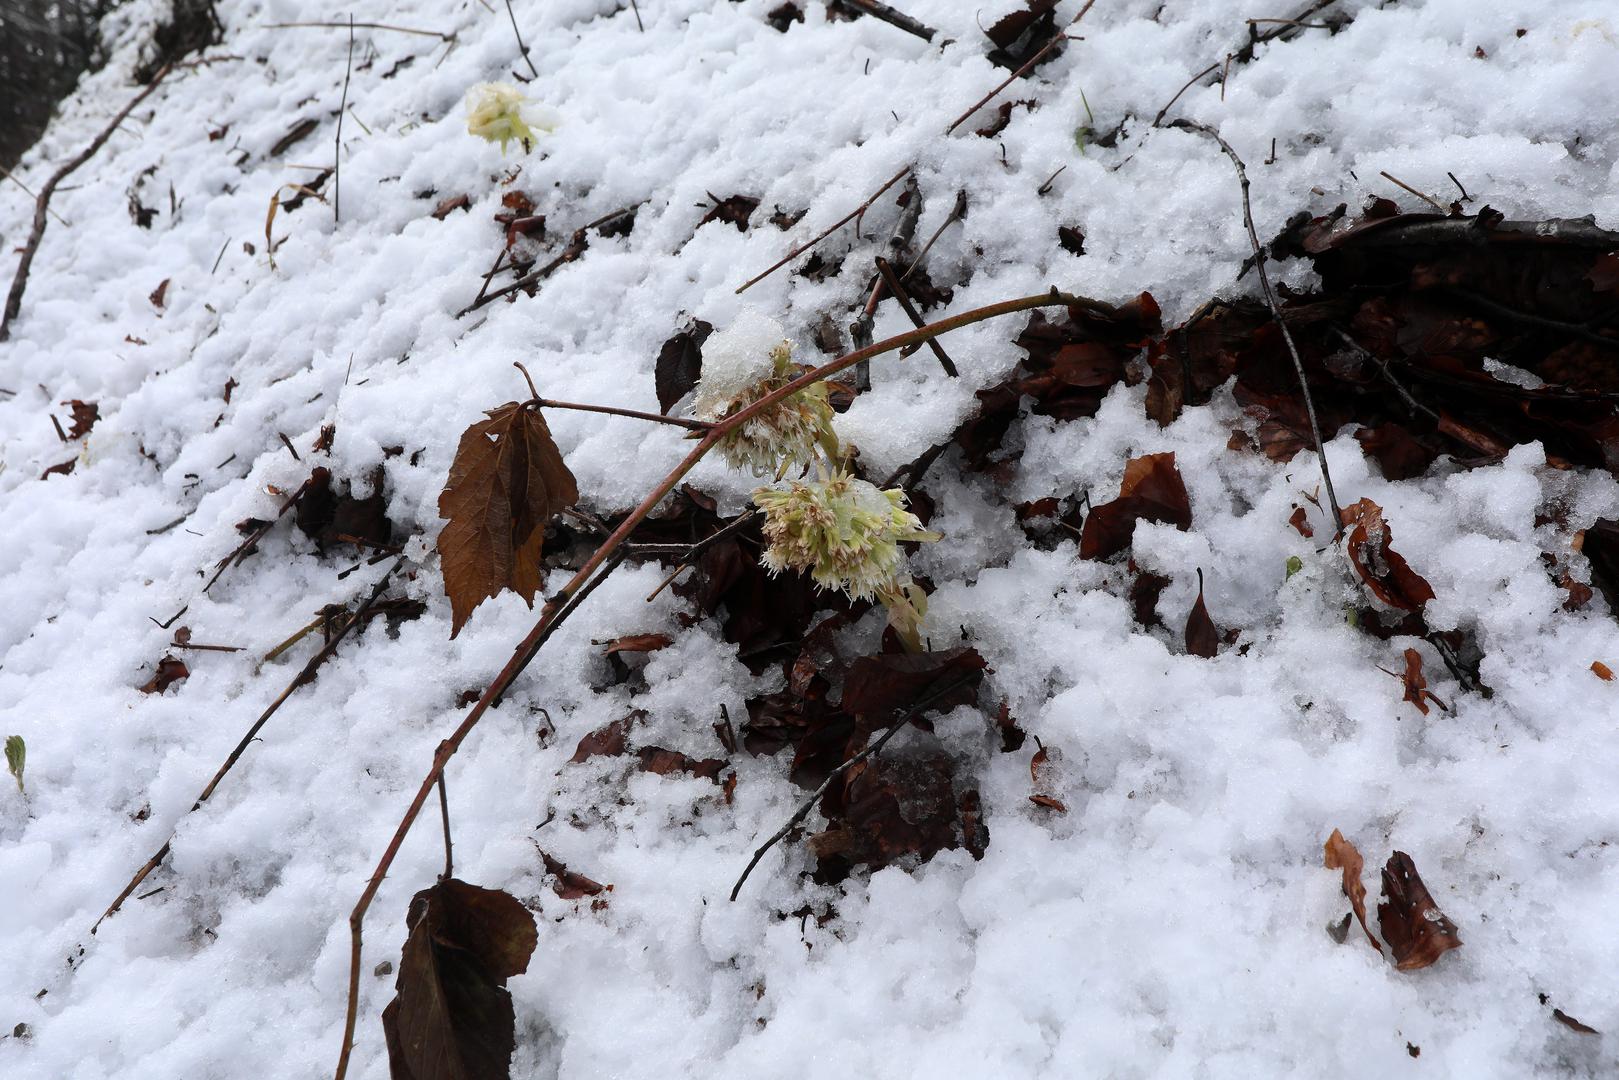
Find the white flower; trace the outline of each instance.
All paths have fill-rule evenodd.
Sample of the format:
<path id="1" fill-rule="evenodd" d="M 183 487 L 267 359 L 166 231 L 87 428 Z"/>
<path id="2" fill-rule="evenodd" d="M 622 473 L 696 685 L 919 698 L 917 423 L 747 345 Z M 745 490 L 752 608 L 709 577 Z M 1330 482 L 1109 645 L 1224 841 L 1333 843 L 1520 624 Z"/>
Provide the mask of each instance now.
<path id="1" fill-rule="evenodd" d="M 536 109 L 526 100 L 518 87 L 509 83 L 482 83 L 472 87 L 467 93 L 465 102 L 468 116 L 468 132 L 492 142 L 499 141 L 503 154 L 509 141 L 517 139 L 526 151 L 534 140 L 535 130 L 548 132 L 554 129 L 554 122 L 539 116 Z"/>
<path id="2" fill-rule="evenodd" d="M 910 599 L 898 576 L 905 556 L 898 546 L 901 541 L 935 541 L 940 535 L 923 530 L 917 517 L 904 509 L 905 497 L 900 489 L 884 490 L 839 470 L 829 478 L 812 483 L 792 482 L 787 489 L 762 488 L 754 492 L 753 501 L 767 516 L 762 530 L 769 543 L 761 561 L 774 574 L 786 569 L 807 571 L 821 588 L 842 590 L 853 599 Z"/>
<path id="3" fill-rule="evenodd" d="M 703 346 L 702 376 L 692 405 L 695 417 L 710 422 L 721 422 L 788 384 L 802 372 L 791 362 L 791 346 L 780 324 L 750 308 L 740 313 L 728 328 L 710 336 Z M 801 389 L 750 418 L 720 442 L 720 451 L 733 467 L 748 468 L 758 475 L 784 476 L 792 468 L 806 469 L 815 462 L 818 448 L 834 461 L 838 453 L 828 389 L 823 381 Z"/>

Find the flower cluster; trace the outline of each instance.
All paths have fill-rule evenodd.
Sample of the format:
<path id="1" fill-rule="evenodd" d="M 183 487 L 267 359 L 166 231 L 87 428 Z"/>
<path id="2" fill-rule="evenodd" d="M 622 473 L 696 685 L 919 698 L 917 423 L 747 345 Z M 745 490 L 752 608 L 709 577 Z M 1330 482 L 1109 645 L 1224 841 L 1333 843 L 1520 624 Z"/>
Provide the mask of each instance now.
<path id="1" fill-rule="evenodd" d="M 940 535 L 923 530 L 919 520 L 905 509 L 904 492 L 882 489 L 840 471 L 812 483 L 792 482 L 787 489 L 762 488 L 754 492 L 753 501 L 765 514 L 763 531 L 768 543 L 762 562 L 773 574 L 786 569 L 807 571 L 821 588 L 842 590 L 853 599 L 907 600 L 910 594 L 899 579 L 904 556 L 898 545 L 901 541 L 935 541 Z"/>
<path id="2" fill-rule="evenodd" d="M 721 422 L 789 384 L 801 372 L 791 359 L 791 346 L 778 323 L 752 311 L 741 314 L 730 327 L 711 336 L 703 347 L 703 374 L 693 405 L 694 416 L 708 422 Z M 750 469 L 755 475 L 781 477 L 793 470 L 805 471 L 816 462 L 818 449 L 834 462 L 839 455 L 837 438 L 832 428 L 833 412 L 826 383 L 816 383 L 784 398 L 744 422 L 718 445 L 731 467 Z"/>
<path id="3" fill-rule="evenodd" d="M 511 140 L 517 139 L 526 151 L 533 142 L 535 131 L 549 132 L 554 126 L 538 118 L 519 88 L 509 83 L 482 83 L 472 87 L 467 93 L 468 132 L 492 142 L 499 141 L 503 154 Z"/>

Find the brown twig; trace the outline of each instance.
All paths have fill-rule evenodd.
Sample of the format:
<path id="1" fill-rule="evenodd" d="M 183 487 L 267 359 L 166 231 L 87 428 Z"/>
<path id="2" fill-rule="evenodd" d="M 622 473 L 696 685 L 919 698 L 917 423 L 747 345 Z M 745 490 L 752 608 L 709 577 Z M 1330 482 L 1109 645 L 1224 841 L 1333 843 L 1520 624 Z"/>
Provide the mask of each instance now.
<path id="1" fill-rule="evenodd" d="M 878 255 L 875 260 L 878 271 L 890 292 L 916 328 L 924 326 L 925 322 L 915 307 L 888 261 Z M 951 359 L 936 339 L 929 339 L 927 344 L 940 363 L 947 376 L 954 378 L 959 377 L 959 372 Z"/>
<path id="2" fill-rule="evenodd" d="M 530 68 L 532 77 L 536 79 L 539 77 L 537 69 L 533 63 L 527 47 L 523 41 L 511 4 L 510 0 L 505 0 L 505 5 L 521 55 Z"/>
<path id="3" fill-rule="evenodd" d="M 445 777 L 441 771 L 438 777 L 438 787 L 440 799 L 441 815 L 445 853 L 445 868 L 440 880 L 447 880 L 453 877 L 453 855 L 451 829 L 449 815 Z"/>
<path id="4" fill-rule="evenodd" d="M 33 191 L 2 164 L 0 164 L 0 174 L 11 181 L 31 198 L 37 199 L 37 194 Z M 63 218 L 53 210 L 48 210 L 49 214 L 65 227 L 71 227 L 69 222 Z"/>
<path id="5" fill-rule="evenodd" d="M 1441 214 L 1447 213 L 1447 209 L 1435 199 L 1396 177 L 1386 171 L 1380 170 L 1380 176 L 1411 194 L 1416 196 L 1435 208 Z"/>
<path id="6" fill-rule="evenodd" d="M 317 670 L 334 652 L 348 631 L 361 623 L 380 597 L 393 575 L 404 562 L 400 559 L 382 575 L 353 618 L 345 622 L 317 654 L 313 656 L 247 731 L 197 798 L 187 814 L 194 813 L 207 801 L 272 716 L 297 689 L 314 681 Z M 119 910 L 122 904 L 146 878 L 168 856 L 173 840 L 172 832 L 170 837 L 140 869 L 91 928 L 90 934 L 94 935 L 102 922 Z"/>
<path id="7" fill-rule="evenodd" d="M 647 603 L 653 601 L 666 588 L 706 549 L 743 528 L 757 515 L 758 511 L 750 509 L 713 533 L 688 547 L 680 554 L 675 568 L 646 599 Z"/>
<path id="8" fill-rule="evenodd" d="M 931 43 L 938 31 L 878 0 L 835 0 L 838 4 L 851 8 L 880 20 Z"/>
<path id="9" fill-rule="evenodd" d="M 24 248 L 0 318 L 0 343 L 9 339 L 11 323 L 19 313 L 31 266 L 39 247 L 46 227 L 50 200 L 61 182 L 91 158 L 111 137 L 125 119 L 158 88 L 172 67 L 165 64 L 153 77 L 151 82 L 123 107 L 86 148 L 56 171 L 43 185 L 37 198 L 31 231 Z"/>
<path id="10" fill-rule="evenodd" d="M 455 42 L 456 34 L 447 34 L 436 31 L 394 25 L 368 22 L 301 21 L 293 22 L 264 24 L 265 28 L 274 29 L 309 28 L 353 28 L 391 31 L 420 36 L 428 36 L 437 38 L 443 42 Z"/>
<path id="11" fill-rule="evenodd" d="M 1161 126 L 1168 112 L 1186 91 L 1205 77 L 1234 63 L 1240 65 L 1250 61 L 1259 45 L 1278 39 L 1287 40 L 1309 25 L 1303 20 L 1332 4 L 1336 0 L 1314 0 L 1290 19 L 1247 20 L 1248 40 L 1237 49 L 1228 51 L 1224 59 L 1214 62 L 1191 77 L 1157 113 L 1151 126 L 1155 128 Z M 1260 33 L 1254 31 L 1255 22 L 1279 23 L 1275 29 Z"/>
<path id="12" fill-rule="evenodd" d="M 493 292 L 480 291 L 479 298 L 458 312 L 455 317 L 460 318 L 507 295 L 529 288 L 551 274 L 558 268 L 579 258 L 588 248 L 588 231 L 638 209 L 638 205 L 620 208 L 577 229 L 562 252 L 549 262 L 507 285 Z"/>
<path id="13" fill-rule="evenodd" d="M 341 135 L 346 102 L 352 71 L 352 56 L 354 44 L 354 24 L 352 13 L 349 17 L 349 34 L 347 63 L 334 140 L 333 195 L 334 223 L 340 220 L 340 171 L 342 146 Z"/>
<path id="14" fill-rule="evenodd" d="M 799 807 L 791 819 L 762 845 L 755 852 L 733 887 L 729 899 L 735 902 L 745 881 L 766 853 L 806 817 L 834 782 L 847 771 L 879 752 L 896 733 L 907 726 L 910 719 L 917 715 L 934 702 L 959 689 L 971 681 L 971 677 L 963 677 L 953 681 L 947 686 L 930 694 L 895 718 L 891 727 L 871 745 L 833 769 L 825 780 Z"/>
<path id="15" fill-rule="evenodd" d="M 540 406 L 566 410 L 588 412 L 628 417 L 680 427 L 694 431 L 706 431 L 714 427 L 711 423 L 694 419 L 663 415 L 625 408 L 559 401 L 536 396 L 533 400 Z"/>
<path id="16" fill-rule="evenodd" d="M 1332 482 L 1316 410 L 1301 355 L 1280 309 L 1265 266 L 1266 254 L 1257 234 L 1251 210 L 1250 187 L 1244 163 L 1231 146 L 1210 126 L 1181 118 L 1168 125 L 1204 135 L 1214 140 L 1231 161 L 1238 175 L 1241 191 L 1243 215 L 1265 301 L 1287 345 L 1296 373 L 1305 405 L 1315 449 L 1332 513 L 1336 537 L 1342 534 L 1343 520 Z"/>
<path id="17" fill-rule="evenodd" d="M 633 532 L 726 435 L 791 395 L 861 362 L 960 328 L 1000 316 L 1043 307 L 1076 307 L 1110 314 L 1115 310 L 1109 305 L 1053 289 L 1048 292 L 1005 301 L 968 311 L 854 351 L 809 371 L 716 424 L 681 461 L 614 530 L 556 595 L 546 601 L 532 629 L 466 716 L 440 747 L 349 917 L 351 945 L 348 995 L 342 1043 L 334 1080 L 343 1080 L 347 1073 L 357 1021 L 365 915 L 443 769 L 490 707 L 499 702 L 554 631 L 624 557 L 623 546 Z"/>
<path id="18" fill-rule="evenodd" d="M 740 294 L 770 275 L 848 224 L 863 216 L 881 195 L 912 172 L 913 166 L 907 165 L 884 183 L 870 196 L 851 212 L 810 240 L 798 246 L 768 268 L 742 284 L 734 291 Z M 1014 81 L 1028 72 L 1054 48 L 1067 38 L 1067 31 L 1080 21 L 1096 1 L 1088 0 L 1064 29 L 1058 33 L 1014 72 L 960 115 L 946 128 L 945 135 L 951 134 L 983 106 L 992 100 Z"/>

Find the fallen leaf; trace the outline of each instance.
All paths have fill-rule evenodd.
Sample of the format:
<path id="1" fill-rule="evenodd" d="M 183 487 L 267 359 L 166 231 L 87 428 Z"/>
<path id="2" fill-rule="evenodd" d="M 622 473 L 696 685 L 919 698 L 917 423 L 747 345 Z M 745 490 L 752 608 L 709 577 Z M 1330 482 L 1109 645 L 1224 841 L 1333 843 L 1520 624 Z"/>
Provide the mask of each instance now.
<path id="1" fill-rule="evenodd" d="M 1569 1015 L 1559 1008 L 1553 1007 L 1552 1014 L 1554 1018 L 1565 1026 L 1578 1033 L 1592 1035 L 1601 1035 L 1598 1030 L 1589 1026 Z"/>
<path id="2" fill-rule="evenodd" d="M 674 643 L 669 635 L 658 633 L 649 634 L 629 635 L 617 638 L 608 642 L 603 654 L 610 655 L 621 653 L 646 653 L 660 650 Z"/>
<path id="3" fill-rule="evenodd" d="M 515 1016 L 506 979 L 525 972 L 537 944 L 537 929 L 532 915 L 511 895 L 448 878 L 414 896 L 406 919 L 409 932 L 398 970 L 395 997 L 381 1014 L 393 1080 L 506 1080 L 515 1043 Z"/>
<path id="4" fill-rule="evenodd" d="M 681 752 L 654 746 L 646 746 L 638 751 L 641 771 L 662 775 L 680 772 L 698 778 L 705 778 L 720 784 L 719 775 L 728 763 L 724 760 L 716 758 L 697 760 Z"/>
<path id="5" fill-rule="evenodd" d="M 941 691 L 942 695 L 928 703 L 927 709 L 943 712 L 976 701 L 976 687 L 982 680 L 987 663 L 975 649 L 965 647 L 944 651 L 887 654 L 855 658 L 848 667 L 840 706 L 845 713 L 865 715 L 873 724 L 886 724 L 891 716 L 912 708 L 919 702 Z"/>
<path id="6" fill-rule="evenodd" d="M 1428 689 L 1422 668 L 1423 664 L 1421 654 L 1415 648 L 1408 648 L 1403 651 L 1407 667 L 1400 677 L 1404 688 L 1403 700 L 1414 704 L 1424 716 L 1428 714 L 1427 701 L 1431 700 L 1443 710 L 1448 712 L 1448 706 Z"/>
<path id="7" fill-rule="evenodd" d="M 1593 661 L 1591 665 L 1590 670 L 1600 679 L 1604 681 L 1613 681 L 1614 677 L 1613 671 L 1604 663 L 1600 661 Z"/>
<path id="8" fill-rule="evenodd" d="M 1381 507 L 1364 498 L 1342 510 L 1343 524 L 1350 527 L 1347 543 L 1349 556 L 1353 567 L 1372 593 L 1385 604 L 1404 611 L 1420 613 L 1428 600 L 1435 599 L 1435 593 L 1427 581 L 1410 568 L 1404 559 L 1390 547 L 1393 532 L 1383 519 Z"/>
<path id="9" fill-rule="evenodd" d="M 99 406 L 95 403 L 86 402 L 76 399 L 62 403 L 69 407 L 72 419 L 68 434 L 70 439 L 78 439 L 89 433 L 99 418 Z"/>
<path id="10" fill-rule="evenodd" d="M 439 505 L 440 516 L 449 519 L 438 538 L 445 588 L 452 605 L 452 639 L 478 605 L 508 588 L 519 594 L 531 608 L 541 577 L 540 555 L 547 521 L 554 513 L 574 504 L 579 499 L 575 478 L 564 462 L 537 407 L 513 401 L 487 413 L 489 419 L 474 424 L 463 433 Z"/>
<path id="11" fill-rule="evenodd" d="M 465 211 L 469 210 L 471 199 L 464 193 L 443 200 L 431 211 L 430 216 L 436 220 L 444 220 L 454 211 L 458 209 Z"/>
<path id="12" fill-rule="evenodd" d="M 1037 805 L 1054 810 L 1060 813 L 1067 813 L 1067 806 L 1056 798 L 1039 794 L 1029 795 L 1029 801 Z"/>
<path id="13" fill-rule="evenodd" d="M 1383 948 L 1369 929 L 1365 904 L 1366 890 L 1362 881 L 1363 857 L 1356 847 L 1344 837 L 1339 829 L 1334 829 L 1324 846 L 1324 858 L 1326 869 L 1342 869 L 1342 890 L 1350 900 L 1353 912 L 1373 948 L 1381 954 Z"/>
<path id="14" fill-rule="evenodd" d="M 1203 575 L 1200 568 L 1198 574 L 1199 588 L 1197 598 L 1186 621 L 1184 632 L 1185 645 L 1189 654 L 1204 658 L 1214 658 L 1217 653 L 1220 636 L 1207 610 L 1204 599 Z"/>
<path id="15" fill-rule="evenodd" d="M 696 386 L 701 377 L 702 345 L 713 331 L 712 324 L 700 319 L 694 321 L 684 330 L 674 335 L 663 344 L 657 357 L 655 369 L 655 385 L 661 413 L 665 415 Z"/>
<path id="16" fill-rule="evenodd" d="M 1188 494 L 1175 462 L 1174 451 L 1131 458 L 1126 464 L 1118 499 L 1093 507 L 1085 519 L 1080 544 L 1080 557 L 1096 560 L 1106 560 L 1130 546 L 1136 522 L 1142 520 L 1171 524 L 1181 531 L 1189 530 L 1192 520 Z"/>
<path id="17" fill-rule="evenodd" d="M 1382 872 L 1382 900 L 1378 906 L 1379 927 L 1383 937 L 1389 946 L 1399 971 L 1417 970 L 1432 965 L 1444 952 L 1462 945 L 1456 927 L 1436 905 L 1407 854 L 1395 850 Z"/>
<path id="18" fill-rule="evenodd" d="M 162 694 L 172 685 L 188 678 L 190 672 L 184 662 L 171 655 L 165 655 L 157 664 L 156 672 L 150 680 L 139 688 L 140 692 L 148 694 Z"/>
<path id="19" fill-rule="evenodd" d="M 161 312 L 165 308 L 166 294 L 167 289 L 171 280 L 166 278 L 157 286 L 149 296 L 149 300 L 155 309 Z"/>
<path id="20" fill-rule="evenodd" d="M 717 221 L 734 225 L 740 231 L 747 231 L 752 212 L 759 206 L 759 199 L 741 195 L 733 195 L 723 200 L 709 194 L 714 204 L 698 223 L 698 227 Z"/>
<path id="21" fill-rule="evenodd" d="M 296 505 L 295 524 L 323 550 L 330 544 L 360 541 L 362 546 L 389 547 L 392 541 L 392 525 L 387 516 L 383 469 L 379 465 L 370 476 L 372 494 L 363 498 L 354 496 L 352 483 L 344 482 L 342 492 L 335 491 L 330 470 L 317 465 L 311 472 L 309 481 Z"/>
<path id="22" fill-rule="evenodd" d="M 1313 537 L 1313 528 L 1309 525 L 1306 510 L 1301 506 L 1295 506 L 1294 511 L 1290 518 L 1289 522 L 1301 536 L 1308 538 Z"/>
<path id="23" fill-rule="evenodd" d="M 292 146 L 315 131 L 319 122 L 312 116 L 301 120 L 297 123 L 271 147 L 267 157 L 275 158 L 279 156 Z"/>
<path id="24" fill-rule="evenodd" d="M 547 872 L 553 875 L 556 879 L 552 886 L 553 890 L 559 898 L 567 900 L 581 899 L 612 891 L 613 885 L 599 883 L 590 878 L 571 870 L 563 863 L 541 850 L 540 854 Z"/>
<path id="25" fill-rule="evenodd" d="M 581 763 L 595 756 L 617 756 L 626 753 L 627 736 L 630 729 L 635 723 L 645 718 L 647 714 L 640 710 L 635 710 L 618 720 L 608 723 L 584 736 L 577 745 L 575 754 L 570 759 L 570 763 Z"/>

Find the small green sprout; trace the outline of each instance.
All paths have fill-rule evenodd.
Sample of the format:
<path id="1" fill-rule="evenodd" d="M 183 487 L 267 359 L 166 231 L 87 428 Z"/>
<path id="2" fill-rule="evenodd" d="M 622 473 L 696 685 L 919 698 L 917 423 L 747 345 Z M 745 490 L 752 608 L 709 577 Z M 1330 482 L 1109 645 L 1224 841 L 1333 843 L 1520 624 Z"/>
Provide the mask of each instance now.
<path id="1" fill-rule="evenodd" d="M 1287 557 L 1284 580 L 1289 580 L 1303 569 L 1303 560 L 1298 556 L 1295 555 Z"/>
<path id="2" fill-rule="evenodd" d="M 20 792 L 24 792 L 24 784 L 23 777 L 25 764 L 26 750 L 25 743 L 22 737 L 17 735 L 11 735 L 5 740 L 4 749 L 5 756 L 9 770 L 16 780 Z"/>
<path id="3" fill-rule="evenodd" d="M 1095 119 L 1082 88 L 1080 94 L 1087 119 L 1085 124 L 1076 128 L 1074 135 L 1076 150 L 1084 157 L 1086 143 L 1095 137 Z"/>

